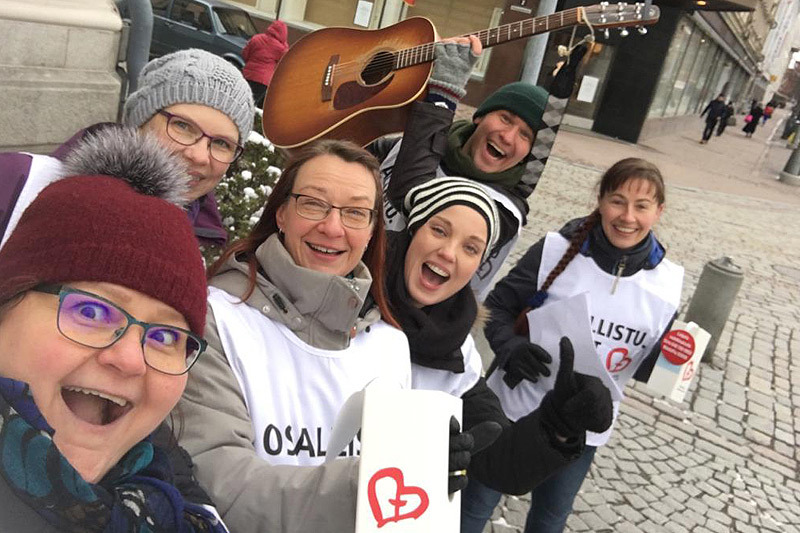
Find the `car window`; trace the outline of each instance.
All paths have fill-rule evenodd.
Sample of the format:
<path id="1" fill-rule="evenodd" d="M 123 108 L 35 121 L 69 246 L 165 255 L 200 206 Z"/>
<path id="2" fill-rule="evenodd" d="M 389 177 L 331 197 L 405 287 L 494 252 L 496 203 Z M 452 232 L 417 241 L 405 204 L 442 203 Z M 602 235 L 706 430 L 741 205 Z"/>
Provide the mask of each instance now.
<path id="1" fill-rule="evenodd" d="M 162 16 L 166 16 L 169 3 L 170 0 L 151 0 L 152 7 L 154 14 L 160 15 Z"/>
<path id="2" fill-rule="evenodd" d="M 212 24 L 206 6 L 190 0 L 175 0 L 171 11 L 170 18 L 187 24 L 205 31 L 212 31 Z"/>
<path id="3" fill-rule="evenodd" d="M 223 33 L 239 36 L 248 39 L 258 32 L 247 12 L 239 9 L 217 8 L 213 9 L 223 29 Z"/>

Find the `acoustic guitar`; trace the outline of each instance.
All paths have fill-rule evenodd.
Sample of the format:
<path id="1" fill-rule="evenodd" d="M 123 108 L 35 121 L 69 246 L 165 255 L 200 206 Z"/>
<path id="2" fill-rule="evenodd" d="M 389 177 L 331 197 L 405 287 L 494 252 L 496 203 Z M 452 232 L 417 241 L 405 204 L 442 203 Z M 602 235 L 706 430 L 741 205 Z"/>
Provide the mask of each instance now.
<path id="1" fill-rule="evenodd" d="M 348 139 L 363 145 L 383 135 L 403 130 L 411 102 L 424 96 L 434 57 L 435 29 L 430 20 L 420 17 L 413 17 L 386 28 L 375 30 L 364 30 L 334 27 L 319 30 L 305 36 L 291 47 L 279 63 L 269 86 L 263 108 L 263 130 L 266 137 L 277 146 L 288 149 L 295 148 L 322 137 Z M 486 48 L 514 40 L 577 25 L 584 25 L 597 29 L 634 26 L 641 27 L 655 23 L 659 17 L 659 7 L 642 4 L 603 4 L 573 8 L 549 15 L 522 20 L 474 33 Z"/>

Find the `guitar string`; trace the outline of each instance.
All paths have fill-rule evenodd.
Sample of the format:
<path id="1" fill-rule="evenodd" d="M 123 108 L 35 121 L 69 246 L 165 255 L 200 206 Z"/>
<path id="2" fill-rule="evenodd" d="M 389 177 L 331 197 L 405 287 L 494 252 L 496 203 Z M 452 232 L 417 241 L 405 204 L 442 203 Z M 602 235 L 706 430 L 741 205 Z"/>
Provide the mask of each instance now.
<path id="1" fill-rule="evenodd" d="M 349 74 L 355 70 L 360 71 L 367 75 L 382 71 L 389 67 L 390 69 L 403 68 L 432 61 L 433 57 L 432 52 L 436 43 L 429 43 L 412 48 L 386 53 L 388 57 L 372 61 L 367 66 L 362 68 L 360 61 L 351 61 L 334 66 L 334 73 L 343 74 Z M 519 29 L 499 27 L 483 32 L 479 32 L 478 37 L 487 43 L 494 39 L 499 45 L 499 34 L 503 32 L 494 30 L 504 30 L 509 33 L 519 31 L 525 31 L 524 20 L 522 24 L 514 23 Z M 545 24 L 542 20 L 535 24 L 537 28 Z M 407 60 L 409 64 L 401 64 Z M 535 26 L 531 25 L 532 31 Z"/>
<path id="2" fill-rule="evenodd" d="M 494 39 L 499 42 L 499 36 L 503 33 L 510 33 L 515 25 L 520 27 L 519 32 L 525 31 L 526 26 L 530 26 L 532 31 L 542 25 L 549 26 L 549 19 L 561 18 L 559 13 L 542 17 L 509 23 L 501 26 L 479 31 L 477 34 L 466 34 L 459 37 L 467 37 L 470 35 L 477 35 L 486 47 L 494 34 Z M 370 64 L 369 67 L 383 67 L 395 63 L 403 53 L 408 57 L 418 58 L 419 56 L 429 57 L 436 43 L 433 43 L 428 43 L 392 52 L 387 52 L 393 57 L 376 61 Z M 361 62 L 355 61 L 338 64 L 337 67 L 348 67 L 352 65 L 356 65 Z M 577 15 L 577 8 L 563 12 L 574 11 Z M 341 68 L 336 68 L 337 72 Z M 378 70 L 374 68 L 371 70 Z"/>
<path id="3" fill-rule="evenodd" d="M 351 61 L 334 65 L 333 72 L 340 74 L 349 74 L 353 69 L 369 74 L 383 70 L 387 67 L 397 64 L 403 53 L 406 59 L 412 59 L 415 64 L 429 62 L 433 59 L 432 52 L 437 43 L 427 43 L 409 48 L 386 53 L 392 57 L 373 61 L 364 68 L 361 67 L 361 61 Z M 489 45 L 493 34 L 497 45 L 500 36 L 503 32 L 510 34 L 514 26 L 518 26 L 521 34 L 529 25 L 532 32 L 542 25 L 549 31 L 552 22 L 560 22 L 559 26 L 574 25 L 578 20 L 577 13 L 579 8 L 573 8 L 559 13 L 510 23 L 500 26 L 480 31 L 476 34 L 465 34 L 459 37 L 467 37 L 471 35 L 477 35 L 485 47 Z M 431 58 L 418 62 L 419 57 Z M 552 29 L 560 29 L 554 23 Z M 409 64 L 399 68 L 404 68 L 413 64 Z M 566 19 L 564 17 L 575 17 Z"/>
<path id="4" fill-rule="evenodd" d="M 432 51 L 437 42 L 432 42 L 392 52 L 386 52 L 390 57 L 370 62 L 366 67 L 361 67 L 362 61 L 353 61 L 341 63 L 333 66 L 333 73 L 350 74 L 354 69 L 366 74 L 370 74 L 384 70 L 388 67 L 403 68 L 432 61 L 433 57 Z M 550 21 L 559 23 L 553 25 L 553 30 L 569 25 L 574 25 L 581 22 L 578 13 L 580 9 L 584 9 L 584 15 L 586 19 L 586 6 L 566 10 L 545 16 L 513 22 L 500 26 L 479 31 L 475 34 L 466 34 L 459 37 L 478 36 L 484 46 L 488 46 L 494 33 L 495 44 L 499 44 L 499 38 L 504 31 L 509 37 L 515 25 L 519 26 L 519 32 L 522 33 L 529 24 L 532 32 L 544 23 L 546 31 L 550 31 Z M 411 63 L 398 67 L 397 63 L 401 60 L 401 54 L 405 54 L 405 59 L 410 59 Z M 607 11 L 610 16 L 624 14 L 621 10 L 616 12 L 613 8 Z M 575 19 L 568 18 L 565 22 L 564 18 L 575 16 Z M 634 7 L 639 4 L 633 4 L 628 7 Z"/>

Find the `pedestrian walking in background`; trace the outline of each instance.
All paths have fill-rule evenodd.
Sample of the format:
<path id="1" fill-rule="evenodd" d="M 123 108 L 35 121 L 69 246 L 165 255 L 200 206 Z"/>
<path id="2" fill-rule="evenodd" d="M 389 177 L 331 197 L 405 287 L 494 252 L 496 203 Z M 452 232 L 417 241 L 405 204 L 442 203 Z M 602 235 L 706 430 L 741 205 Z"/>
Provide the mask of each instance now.
<path id="1" fill-rule="evenodd" d="M 763 110 L 760 103 L 756 102 L 751 108 L 750 112 L 745 118 L 746 123 L 742 130 L 745 133 L 747 138 L 751 138 L 755 131 L 759 121 L 763 114 Z"/>
<path id="2" fill-rule="evenodd" d="M 278 63 L 289 48 L 288 41 L 288 27 L 283 21 L 277 20 L 268 26 L 264 32 L 254 35 L 243 49 L 242 56 L 246 63 L 243 69 L 243 74 L 251 88 L 256 106 L 262 108 L 266 92 Z"/>
<path id="3" fill-rule="evenodd" d="M 711 137 L 719 119 L 723 117 L 726 111 L 726 106 L 724 100 L 724 95 L 720 94 L 717 98 L 709 102 L 708 104 L 701 113 L 701 117 L 706 114 L 706 123 L 700 144 L 706 144 Z"/>
<path id="4" fill-rule="evenodd" d="M 766 105 L 764 108 L 763 113 L 763 124 L 766 124 L 767 120 L 769 120 L 770 119 L 775 107 L 776 103 L 772 100 L 770 100 Z"/>
<path id="5" fill-rule="evenodd" d="M 597 348 L 596 354 L 621 391 L 632 377 L 646 380 L 658 356 L 661 339 L 671 326 L 680 302 L 684 268 L 665 259 L 665 250 L 651 230 L 662 214 L 665 203 L 665 186 L 658 168 L 643 159 L 629 158 L 619 161 L 606 171 L 599 184 L 598 206 L 589 216 L 571 221 L 557 233 L 550 233 L 530 248 L 506 277 L 499 281 L 485 302 L 492 315 L 484 331 L 496 355 L 495 370 L 487 380 L 490 388 L 496 392 L 507 416 L 514 421 L 543 405 L 554 382 L 549 366 L 551 362 L 539 347 L 529 342 L 527 311 L 538 306 L 544 313 L 550 303 L 588 292 L 593 339 Z M 579 459 L 557 472 L 533 490 L 525 532 L 561 532 L 571 511 L 574 499 L 591 465 L 596 449 L 608 442 L 614 424 L 601 433 L 586 432 L 585 449 Z M 489 518 L 501 495 L 471 480 L 462 498 L 473 503 L 473 511 Z M 518 369 L 536 364 L 540 370 L 538 374 L 522 373 Z M 572 420 L 557 431 L 569 433 Z M 617 418 L 619 403 L 614 401 L 613 418 Z M 617 333 L 623 329 L 627 336 Z"/>
<path id="6" fill-rule="evenodd" d="M 723 114 L 720 119 L 717 131 L 717 136 L 721 136 L 727 126 L 729 121 L 734 114 L 734 108 L 730 100 L 726 105 Z"/>

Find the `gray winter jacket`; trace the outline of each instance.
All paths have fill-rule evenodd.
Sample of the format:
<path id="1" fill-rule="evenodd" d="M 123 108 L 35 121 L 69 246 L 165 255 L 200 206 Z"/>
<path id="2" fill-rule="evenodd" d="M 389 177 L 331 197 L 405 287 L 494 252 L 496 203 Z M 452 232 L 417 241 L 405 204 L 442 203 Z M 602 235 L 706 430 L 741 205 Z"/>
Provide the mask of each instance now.
<path id="1" fill-rule="evenodd" d="M 209 307 L 205 332 L 209 347 L 191 370 L 185 392 L 175 411 L 180 443 L 191 455 L 196 467 L 196 476 L 202 487 L 210 494 L 229 529 L 235 533 L 260 532 L 268 533 L 341 532 L 354 531 L 358 463 L 356 459 L 339 458 L 331 463 L 313 467 L 274 465 L 257 456 L 254 445 L 256 435 L 241 389 L 223 351 L 213 313 Z M 320 348 L 333 349 L 348 347 L 351 329 L 362 330 L 380 319 L 379 311 L 372 307 L 365 313 L 360 312 L 371 283 L 371 277 L 366 267 L 359 263 L 352 279 L 327 275 L 297 267 L 277 237 L 273 235 L 255 251 L 260 267 L 255 290 L 245 303 L 260 310 L 268 318 L 283 323 L 304 341 Z M 248 263 L 231 258 L 210 284 L 236 296 L 242 296 L 247 286 Z"/>

